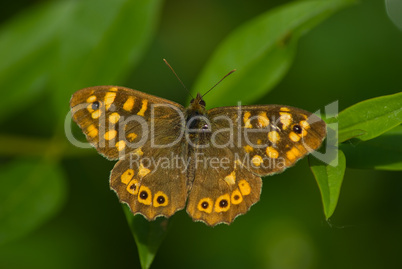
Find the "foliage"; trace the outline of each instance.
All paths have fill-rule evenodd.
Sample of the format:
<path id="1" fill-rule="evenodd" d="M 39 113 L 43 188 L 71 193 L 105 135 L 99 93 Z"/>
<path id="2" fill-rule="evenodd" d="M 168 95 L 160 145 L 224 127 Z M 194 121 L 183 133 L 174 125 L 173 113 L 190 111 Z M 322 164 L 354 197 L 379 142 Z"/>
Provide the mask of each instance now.
<path id="1" fill-rule="evenodd" d="M 151 46 L 161 12 L 161 0 L 138 0 L 90 1 L 62 1 L 48 2 L 29 9 L 4 25 L 0 31 L 0 89 L 7 91 L 0 100 L 0 124 L 6 126 L 13 116 L 34 106 L 43 106 L 50 118 L 47 133 L 41 137 L 31 133 L 6 134 L 11 130 L 0 131 L 0 156 L 8 162 L 0 166 L 0 246 L 20 239 L 52 219 L 61 209 L 68 191 L 66 180 L 70 176 L 62 168 L 62 159 L 77 158 L 85 154 L 68 143 L 63 134 L 64 118 L 68 110 L 68 102 L 72 93 L 78 89 L 93 85 L 104 85 L 119 84 L 140 62 L 142 56 Z M 298 1 L 269 10 L 241 25 L 229 34 L 213 52 L 195 83 L 193 90 L 206 89 L 235 67 L 238 71 L 205 98 L 210 107 L 235 104 L 239 96 L 245 104 L 254 103 L 277 86 L 287 73 L 295 57 L 299 38 L 337 11 L 353 4 L 355 0 L 329 0 L 325 1 Z M 331 217 L 337 205 L 346 168 L 402 171 L 402 127 L 402 92 L 366 100 L 346 108 L 336 117 L 326 119 L 330 129 L 326 145 L 332 154 L 329 162 L 325 163 L 309 156 L 310 166 L 319 187 L 326 219 Z M 137 246 L 142 268 L 149 268 L 168 229 L 168 222 L 164 218 L 148 224 L 141 216 L 133 217 L 125 208 L 126 217 Z"/>

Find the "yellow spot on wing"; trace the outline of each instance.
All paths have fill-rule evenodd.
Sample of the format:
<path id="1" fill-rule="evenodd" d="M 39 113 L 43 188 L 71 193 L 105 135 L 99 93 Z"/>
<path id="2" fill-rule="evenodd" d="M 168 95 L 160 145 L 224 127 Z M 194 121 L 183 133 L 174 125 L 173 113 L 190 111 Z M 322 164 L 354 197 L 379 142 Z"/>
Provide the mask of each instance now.
<path id="1" fill-rule="evenodd" d="M 263 112 L 259 113 L 257 120 L 258 118 L 258 124 L 260 128 L 264 128 L 268 126 L 269 124 L 269 120 L 267 116 L 266 112 Z"/>
<path id="2" fill-rule="evenodd" d="M 134 170 L 132 169 L 127 169 L 121 176 L 121 182 L 124 184 L 128 184 L 134 175 Z"/>
<path id="3" fill-rule="evenodd" d="M 291 110 L 289 108 L 285 107 L 281 107 L 280 110 L 283 111 L 289 112 Z"/>
<path id="4" fill-rule="evenodd" d="M 144 99 L 143 101 L 142 99 L 142 105 L 141 109 L 137 114 L 137 115 L 142 116 L 144 116 L 144 114 L 147 109 L 148 100 Z"/>
<path id="5" fill-rule="evenodd" d="M 293 162 L 298 158 L 302 156 L 302 153 L 295 147 L 291 147 L 293 148 L 289 150 L 286 154 L 288 159 L 292 162 Z"/>
<path id="6" fill-rule="evenodd" d="M 114 124 L 118 122 L 120 118 L 120 115 L 116 112 L 112 113 L 109 117 L 109 122 L 113 123 Z"/>
<path id="7" fill-rule="evenodd" d="M 130 193 L 134 195 L 136 195 L 138 192 L 138 180 L 134 179 L 132 180 L 131 180 L 127 186 L 126 190 Z"/>
<path id="8" fill-rule="evenodd" d="M 199 202 L 197 206 L 197 208 L 200 212 L 201 211 L 208 213 L 211 213 L 212 211 L 213 206 L 213 202 L 211 198 L 202 198 Z M 207 207 L 205 208 L 203 207 L 203 203 L 206 203 Z"/>
<path id="9" fill-rule="evenodd" d="M 142 151 L 141 147 L 139 148 L 136 150 L 135 150 L 134 154 L 141 156 L 143 155 L 143 151 Z"/>
<path id="10" fill-rule="evenodd" d="M 243 200 L 243 198 L 241 192 L 240 193 L 239 189 L 237 189 L 233 191 L 231 195 L 231 203 L 234 204 L 238 204 L 242 202 Z"/>
<path id="11" fill-rule="evenodd" d="M 310 128 L 310 126 L 308 122 L 306 121 L 301 121 L 300 124 L 303 129 L 307 129 L 306 130 Z"/>
<path id="12" fill-rule="evenodd" d="M 229 210 L 230 206 L 230 196 L 229 194 L 225 194 L 223 195 L 218 197 L 216 201 L 215 202 L 215 206 L 214 208 L 215 212 L 225 212 Z M 226 201 L 226 203 L 222 203 L 221 205 L 221 201 Z"/>
<path id="13" fill-rule="evenodd" d="M 100 109 L 99 109 L 95 111 L 91 114 L 91 115 L 93 119 L 96 119 L 100 117 L 101 113 Z"/>
<path id="14" fill-rule="evenodd" d="M 249 184 L 246 180 L 242 179 L 244 180 L 240 180 L 238 185 L 241 193 L 243 196 L 248 195 L 251 193 L 251 188 Z"/>
<path id="15" fill-rule="evenodd" d="M 126 144 L 124 140 L 120 140 L 120 141 L 116 143 L 116 147 L 118 151 L 121 151 L 125 148 Z"/>
<path id="16" fill-rule="evenodd" d="M 275 159 L 279 157 L 279 154 L 277 150 L 272 147 L 267 147 L 266 152 L 267 156 L 270 158 L 271 158 Z"/>
<path id="17" fill-rule="evenodd" d="M 148 187 L 141 185 L 141 186 L 138 193 L 138 201 L 146 205 L 150 205 L 152 202 L 152 195 L 150 189 Z M 145 199 L 141 197 L 143 192 L 146 192 L 147 196 Z"/>
<path id="18" fill-rule="evenodd" d="M 263 160 L 261 156 L 260 155 L 257 155 L 253 156 L 253 157 L 251 161 L 255 167 L 256 166 L 259 167 L 263 162 Z"/>
<path id="19" fill-rule="evenodd" d="M 149 169 L 144 167 L 142 163 L 141 162 L 139 169 L 138 176 L 141 178 L 145 176 L 150 173 L 150 170 Z"/>
<path id="20" fill-rule="evenodd" d="M 284 112 L 279 112 L 280 116 L 280 122 L 281 122 L 283 126 L 282 127 L 283 130 L 286 130 L 292 122 L 292 117 L 290 113 Z"/>
<path id="21" fill-rule="evenodd" d="M 153 205 L 154 207 L 167 206 L 169 202 L 169 200 L 166 194 L 161 191 L 158 191 L 154 196 Z M 164 200 L 161 204 L 158 200 L 161 199 L 162 196 Z"/>
<path id="22" fill-rule="evenodd" d="M 249 112 L 245 112 L 243 117 L 244 127 L 247 128 L 252 128 L 252 125 L 251 125 L 249 117 L 250 117 L 251 113 Z"/>
<path id="23" fill-rule="evenodd" d="M 117 87 L 113 87 L 109 89 L 109 91 L 116 92 L 118 91 L 118 88 Z"/>
<path id="24" fill-rule="evenodd" d="M 250 145 L 246 145 L 245 147 L 244 145 L 244 149 L 246 153 L 249 153 L 253 151 L 253 149 Z"/>
<path id="25" fill-rule="evenodd" d="M 125 103 L 124 102 L 123 109 L 129 112 L 131 111 L 134 105 L 134 102 L 135 98 L 131 96 L 129 96 Z"/>
<path id="26" fill-rule="evenodd" d="M 280 136 L 278 132 L 276 131 L 272 131 L 268 133 L 268 137 L 269 141 L 270 141 L 274 144 L 278 143 L 280 140 Z"/>
<path id="27" fill-rule="evenodd" d="M 92 137 L 93 138 L 97 136 L 98 134 L 98 129 L 94 126 L 96 125 L 91 124 L 91 125 L 87 127 L 88 136 Z"/>
<path id="28" fill-rule="evenodd" d="M 116 92 L 107 92 L 105 96 L 104 102 L 105 104 L 105 109 L 108 110 L 113 102 L 114 102 L 116 96 Z"/>
<path id="29" fill-rule="evenodd" d="M 86 101 L 87 103 L 91 103 L 97 100 L 97 97 L 95 95 L 91 95 L 93 96 L 88 97 Z"/>
<path id="30" fill-rule="evenodd" d="M 292 132 L 289 134 L 289 138 L 294 142 L 298 142 L 300 140 L 300 136 L 295 133 L 296 132 Z"/>
<path id="31" fill-rule="evenodd" d="M 117 131 L 115 130 L 111 130 L 109 131 L 104 134 L 104 138 L 107 140 L 111 140 L 115 138 L 117 134 Z"/>
<path id="32" fill-rule="evenodd" d="M 132 142 L 137 136 L 137 134 L 133 133 L 129 133 L 127 136 L 127 139 L 130 141 L 128 142 Z"/>
<path id="33" fill-rule="evenodd" d="M 230 185 L 231 185 L 235 184 L 236 174 L 235 176 L 235 171 L 234 171 L 223 179 L 229 184 Z"/>

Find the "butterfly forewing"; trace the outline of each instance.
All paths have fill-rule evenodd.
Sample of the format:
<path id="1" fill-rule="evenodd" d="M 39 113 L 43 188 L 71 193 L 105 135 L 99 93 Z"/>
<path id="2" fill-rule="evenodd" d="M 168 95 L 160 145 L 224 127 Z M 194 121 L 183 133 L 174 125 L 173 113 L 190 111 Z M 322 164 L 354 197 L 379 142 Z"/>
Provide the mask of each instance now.
<path id="1" fill-rule="evenodd" d="M 162 121 L 165 123 L 181 121 L 183 107 L 176 103 L 144 93 L 123 87 L 109 86 L 97 86 L 83 89 L 75 93 L 72 97 L 70 103 L 73 119 L 80 127 L 86 135 L 89 142 L 103 155 L 109 159 L 118 159 L 128 153 L 135 150 L 142 145 L 148 142 L 160 143 L 162 141 L 154 141 L 158 138 L 162 140 L 171 139 L 176 140 L 172 137 L 180 133 L 176 130 L 159 128 L 158 124 Z M 179 126 L 174 126 L 178 129 L 182 128 Z M 170 135 L 166 133 L 170 131 Z"/>
<path id="2" fill-rule="evenodd" d="M 214 129 L 221 130 L 226 129 L 226 132 L 222 132 L 215 138 L 215 143 L 221 144 L 230 141 L 227 146 L 231 148 L 236 157 L 247 169 L 260 176 L 264 176 L 282 171 L 291 166 L 311 151 L 316 150 L 321 144 L 326 134 L 326 127 L 325 122 L 315 115 L 306 111 L 300 109 L 287 106 L 277 105 L 268 105 L 264 106 L 254 106 L 228 107 L 213 109 L 207 112 L 210 118 Z M 232 120 L 226 120 L 222 120 L 222 115 Z"/>

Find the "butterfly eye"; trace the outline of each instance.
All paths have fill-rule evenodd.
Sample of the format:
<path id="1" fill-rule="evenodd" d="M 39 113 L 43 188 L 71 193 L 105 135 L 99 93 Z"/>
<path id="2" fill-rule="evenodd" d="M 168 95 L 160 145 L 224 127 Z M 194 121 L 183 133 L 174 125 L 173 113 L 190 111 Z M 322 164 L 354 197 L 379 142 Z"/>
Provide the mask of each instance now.
<path id="1" fill-rule="evenodd" d="M 302 131 L 302 129 L 300 125 L 294 125 L 293 127 L 293 131 L 296 133 L 300 134 Z"/>
<path id="2" fill-rule="evenodd" d="M 205 101 L 201 99 L 199 102 L 200 105 L 204 107 L 206 106 L 206 105 Z"/>
<path id="3" fill-rule="evenodd" d="M 99 108 L 100 104 L 98 101 L 96 101 L 92 103 L 92 108 L 93 110 L 97 110 Z"/>

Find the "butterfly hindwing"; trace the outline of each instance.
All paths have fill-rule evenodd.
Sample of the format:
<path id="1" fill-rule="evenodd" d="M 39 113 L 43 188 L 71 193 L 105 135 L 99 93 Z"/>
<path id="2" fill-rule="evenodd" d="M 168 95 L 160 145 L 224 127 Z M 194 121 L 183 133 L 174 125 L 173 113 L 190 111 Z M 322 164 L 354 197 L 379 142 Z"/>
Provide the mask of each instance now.
<path id="1" fill-rule="evenodd" d="M 187 204 L 187 213 L 196 221 L 202 221 L 211 226 L 221 223 L 229 224 L 239 215 L 246 213 L 253 204 L 259 201 L 261 192 L 262 182 L 261 178 L 255 175 L 243 167 L 241 163 L 235 161 L 234 156 L 231 152 L 224 149 L 211 148 L 198 151 L 202 159 L 198 159 L 199 166 L 197 166 L 194 180 Z M 202 157 L 207 155 L 208 159 Z"/>
<path id="2" fill-rule="evenodd" d="M 134 154 L 127 154 L 124 159 L 117 162 L 111 173 L 110 180 L 110 186 L 117 194 L 121 202 L 128 204 L 133 214 L 141 214 L 149 220 L 153 220 L 159 216 L 169 217 L 179 210 L 184 208 L 187 198 L 187 180 L 184 172 L 185 168 L 177 169 L 172 169 L 171 156 L 175 154 L 182 155 L 180 148 L 174 148 L 178 151 L 173 152 L 169 149 L 156 152 L 146 146 Z"/>

